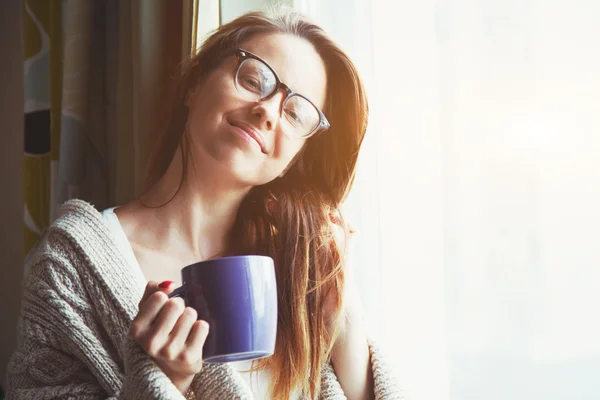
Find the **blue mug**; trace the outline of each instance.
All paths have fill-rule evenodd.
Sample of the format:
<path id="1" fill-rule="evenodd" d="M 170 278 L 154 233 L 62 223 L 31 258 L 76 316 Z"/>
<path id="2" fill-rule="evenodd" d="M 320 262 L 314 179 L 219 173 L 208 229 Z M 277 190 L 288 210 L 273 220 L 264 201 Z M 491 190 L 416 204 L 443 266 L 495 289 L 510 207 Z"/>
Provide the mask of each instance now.
<path id="1" fill-rule="evenodd" d="M 269 356 L 274 353 L 277 329 L 277 291 L 275 271 L 273 259 L 266 256 L 246 255 L 212 259 L 187 266 L 182 269 L 182 286 L 174 290 L 168 297 L 182 297 L 187 306 L 194 308 L 198 314 L 198 318 L 209 323 L 210 330 L 203 348 L 203 361 L 209 363 L 218 363 L 256 359 Z"/>

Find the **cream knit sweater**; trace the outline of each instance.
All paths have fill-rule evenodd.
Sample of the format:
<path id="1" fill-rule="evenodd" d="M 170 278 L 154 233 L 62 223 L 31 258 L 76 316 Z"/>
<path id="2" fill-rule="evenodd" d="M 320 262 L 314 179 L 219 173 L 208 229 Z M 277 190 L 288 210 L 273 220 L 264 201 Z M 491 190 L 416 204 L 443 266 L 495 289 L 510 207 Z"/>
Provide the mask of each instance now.
<path id="1" fill-rule="evenodd" d="M 82 201 L 74 200 L 63 205 L 60 217 L 46 232 L 43 238 L 27 260 L 29 270 L 25 283 L 19 327 L 18 347 L 11 359 L 8 369 L 8 399 L 184 399 L 182 395 L 155 363 L 136 343 L 126 337 L 129 326 L 138 309 L 146 282 L 140 270 L 131 268 L 119 250 L 101 214 L 92 206 Z M 198 398 L 214 400 L 227 399 L 252 399 L 251 390 L 238 372 L 226 364 L 206 364 L 191 384 Z M 378 350 L 370 343 L 371 358 L 375 382 L 376 400 L 400 399 L 400 393 Z M 321 399 L 346 399 L 329 363 L 322 370 Z"/>

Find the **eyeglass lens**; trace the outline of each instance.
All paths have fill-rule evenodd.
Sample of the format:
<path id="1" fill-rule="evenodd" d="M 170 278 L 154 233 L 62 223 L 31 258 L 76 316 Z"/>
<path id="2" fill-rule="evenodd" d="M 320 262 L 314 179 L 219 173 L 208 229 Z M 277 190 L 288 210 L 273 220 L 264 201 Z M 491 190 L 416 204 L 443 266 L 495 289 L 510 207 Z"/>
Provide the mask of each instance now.
<path id="1" fill-rule="evenodd" d="M 257 101 L 267 98 L 277 89 L 277 80 L 271 69 L 261 61 L 250 58 L 243 61 L 239 67 L 236 76 L 236 87 L 243 95 L 249 99 Z M 291 95 L 284 103 L 282 109 L 282 116 L 285 123 L 284 129 L 293 135 L 301 137 L 309 135 L 318 126 L 320 119 L 319 112 L 313 104 L 303 97 L 298 95 Z"/>

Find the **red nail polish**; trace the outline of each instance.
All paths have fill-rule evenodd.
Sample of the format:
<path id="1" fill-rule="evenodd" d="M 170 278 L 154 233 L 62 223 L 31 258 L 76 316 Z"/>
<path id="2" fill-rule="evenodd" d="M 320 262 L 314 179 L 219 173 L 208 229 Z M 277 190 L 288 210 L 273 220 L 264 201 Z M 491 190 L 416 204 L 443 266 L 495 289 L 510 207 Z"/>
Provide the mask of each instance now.
<path id="1" fill-rule="evenodd" d="M 335 213 L 331 212 L 329 213 L 330 221 L 333 223 L 337 225 L 341 225 L 341 221 L 340 219 Z"/>
<path id="2" fill-rule="evenodd" d="M 161 289 L 167 289 L 172 283 L 173 285 L 173 281 L 170 281 L 169 280 L 161 282 L 158 286 Z"/>

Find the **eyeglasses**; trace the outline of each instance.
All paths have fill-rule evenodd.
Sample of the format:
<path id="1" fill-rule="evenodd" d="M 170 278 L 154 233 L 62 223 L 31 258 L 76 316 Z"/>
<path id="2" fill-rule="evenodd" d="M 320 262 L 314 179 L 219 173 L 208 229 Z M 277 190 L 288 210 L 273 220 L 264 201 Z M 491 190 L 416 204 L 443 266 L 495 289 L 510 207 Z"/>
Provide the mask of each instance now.
<path id="1" fill-rule="evenodd" d="M 288 86 L 282 83 L 275 71 L 261 58 L 245 50 L 238 49 L 233 52 L 239 62 L 234 80 L 237 89 L 246 99 L 254 101 L 262 101 L 267 100 L 276 94 L 278 90 L 283 89 L 286 95 L 281 105 L 280 112 L 283 130 L 287 136 L 306 139 L 318 132 L 326 130 L 331 126 L 320 109 L 304 96 L 291 90 Z"/>

